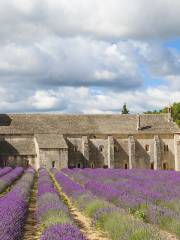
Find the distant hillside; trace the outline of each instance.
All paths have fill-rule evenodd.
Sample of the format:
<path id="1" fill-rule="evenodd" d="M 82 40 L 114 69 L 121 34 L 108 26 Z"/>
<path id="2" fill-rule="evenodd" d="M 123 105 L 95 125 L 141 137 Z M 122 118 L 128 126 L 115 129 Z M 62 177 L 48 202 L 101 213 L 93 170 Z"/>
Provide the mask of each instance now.
<path id="1" fill-rule="evenodd" d="M 174 120 L 178 125 L 180 128 L 180 102 L 176 103 L 175 102 L 172 106 L 172 116 Z M 162 113 L 166 113 L 168 112 L 168 108 L 166 107 L 162 109 L 158 111 L 158 110 L 144 112 L 145 114 L 149 114 L 158 113 L 156 114 L 160 113 L 158 114 Z"/>

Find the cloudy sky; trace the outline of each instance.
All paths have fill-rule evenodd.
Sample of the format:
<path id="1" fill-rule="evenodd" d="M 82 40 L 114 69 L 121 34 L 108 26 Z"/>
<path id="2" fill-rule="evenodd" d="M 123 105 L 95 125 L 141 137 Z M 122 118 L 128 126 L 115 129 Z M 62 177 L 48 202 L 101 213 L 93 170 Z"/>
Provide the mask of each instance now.
<path id="1" fill-rule="evenodd" d="M 158 109 L 171 103 L 180 101 L 180 0 L 174 0 L 65 0 L 0 0 L 0 112 L 52 112 L 75 113 L 120 113 L 123 104 L 127 103 L 128 107 L 132 113 L 148 110 Z"/>

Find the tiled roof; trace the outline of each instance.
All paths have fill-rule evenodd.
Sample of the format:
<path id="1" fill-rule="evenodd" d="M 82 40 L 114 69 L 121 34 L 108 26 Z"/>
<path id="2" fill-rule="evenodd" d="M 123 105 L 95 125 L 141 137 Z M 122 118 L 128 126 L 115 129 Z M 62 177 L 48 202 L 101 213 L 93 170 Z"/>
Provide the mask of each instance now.
<path id="1" fill-rule="evenodd" d="M 168 119 L 167 114 L 146 114 L 140 115 L 140 122 L 141 129 L 137 131 L 137 115 L 123 115 L 119 114 L 113 115 L 114 114 L 85 115 L 74 115 L 52 114 L 11 114 L 9 115 L 0 115 L 0 134 L 38 134 L 42 133 L 47 134 L 51 133 L 66 134 L 122 134 L 151 133 L 172 133 L 180 131 L 177 125 L 172 122 L 169 123 L 167 119 Z"/>
<path id="2" fill-rule="evenodd" d="M 36 137 L 38 144 L 39 148 L 44 149 L 60 149 L 60 148 L 62 149 L 67 148 L 67 144 L 66 144 L 65 140 L 62 135 L 58 134 L 38 134 L 34 136 Z"/>
<path id="3" fill-rule="evenodd" d="M 34 143 L 33 138 L 22 138 L 14 139 L 8 138 L 10 139 L 1 140 L 0 143 L 0 155 L 35 155 L 35 147 Z"/>

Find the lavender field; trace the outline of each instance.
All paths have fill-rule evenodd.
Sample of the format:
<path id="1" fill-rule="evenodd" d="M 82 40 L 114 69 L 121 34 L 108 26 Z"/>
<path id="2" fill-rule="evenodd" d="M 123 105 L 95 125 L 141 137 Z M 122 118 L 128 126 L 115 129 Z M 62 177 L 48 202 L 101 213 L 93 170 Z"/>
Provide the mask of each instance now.
<path id="1" fill-rule="evenodd" d="M 134 170 L 112 169 L 64 169 L 60 171 L 54 168 L 50 170 L 42 168 L 37 172 L 31 167 L 25 169 L 18 167 L 14 169 L 7 167 L 0 170 L 0 239 L 5 240 L 38 240 L 95 240 L 99 239 L 126 240 L 151 240 L 180 239 L 180 173 L 172 171 Z"/>

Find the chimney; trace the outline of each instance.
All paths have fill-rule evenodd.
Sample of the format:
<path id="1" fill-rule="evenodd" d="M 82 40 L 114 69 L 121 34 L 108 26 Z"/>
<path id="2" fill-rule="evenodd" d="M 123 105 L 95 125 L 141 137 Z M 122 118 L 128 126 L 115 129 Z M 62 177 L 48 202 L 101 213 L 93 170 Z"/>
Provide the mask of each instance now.
<path id="1" fill-rule="evenodd" d="M 140 130 L 141 128 L 140 124 L 141 126 L 140 118 L 140 114 L 138 114 L 137 117 L 137 128 L 135 129 Z"/>
<path id="2" fill-rule="evenodd" d="M 171 122 L 172 120 L 172 108 L 170 104 L 168 107 L 168 122 Z"/>

